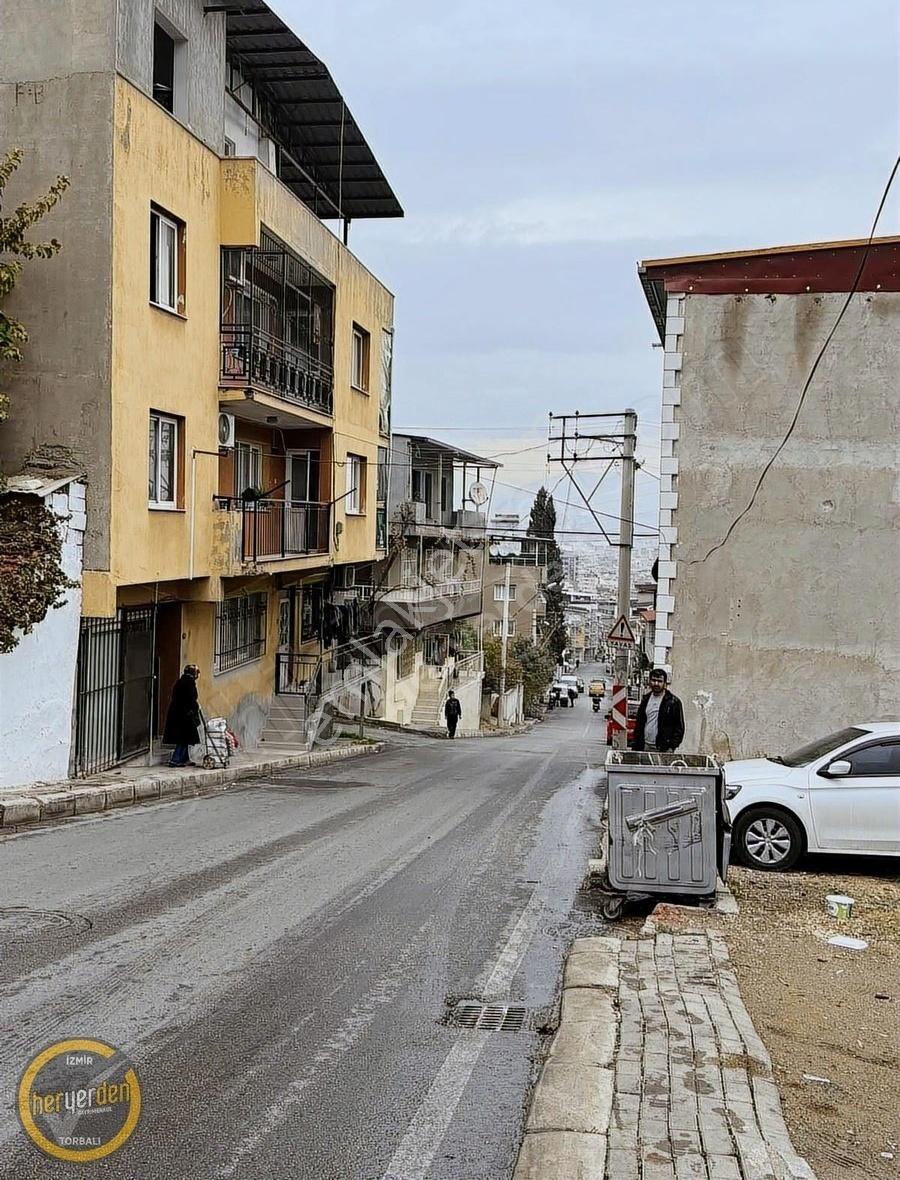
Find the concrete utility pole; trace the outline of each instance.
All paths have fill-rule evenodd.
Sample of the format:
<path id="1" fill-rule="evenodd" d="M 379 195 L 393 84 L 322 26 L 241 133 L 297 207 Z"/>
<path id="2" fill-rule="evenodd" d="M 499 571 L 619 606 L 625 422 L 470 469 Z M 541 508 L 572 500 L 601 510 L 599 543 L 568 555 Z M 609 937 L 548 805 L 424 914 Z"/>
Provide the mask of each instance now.
<path id="1" fill-rule="evenodd" d="M 507 560 L 506 564 L 505 583 L 501 637 L 500 700 L 498 715 L 499 721 L 499 713 L 503 708 L 503 700 L 506 688 L 509 616 L 510 579 L 511 575 L 511 563 Z"/>
<path id="2" fill-rule="evenodd" d="M 628 409 L 624 414 L 621 493 L 621 500 L 618 549 L 618 577 L 617 610 L 618 616 L 629 620 L 630 612 L 634 516 L 635 454 L 637 423 L 636 411 Z M 628 686 L 630 645 L 618 644 L 615 665 L 615 684 Z M 614 731 L 614 747 L 627 748 L 627 698 L 626 694 L 626 729 Z"/>
<path id="3" fill-rule="evenodd" d="M 571 486 L 592 516 L 599 533 L 608 544 L 618 548 L 618 613 L 628 624 L 631 593 L 631 568 L 634 532 L 634 496 L 637 414 L 632 408 L 621 412 L 550 414 L 547 463 L 558 463 L 569 477 Z M 627 686 L 630 644 L 617 647 L 612 713 L 614 744 L 620 747 L 627 745 Z M 604 525 L 602 518 L 615 519 L 595 509 L 592 503 L 605 478 L 618 462 L 622 462 L 621 514 L 617 531 Z M 603 462 L 606 466 L 590 493 L 586 493 L 578 483 L 576 468 Z M 622 421 L 622 430 L 604 425 L 609 419 Z"/>

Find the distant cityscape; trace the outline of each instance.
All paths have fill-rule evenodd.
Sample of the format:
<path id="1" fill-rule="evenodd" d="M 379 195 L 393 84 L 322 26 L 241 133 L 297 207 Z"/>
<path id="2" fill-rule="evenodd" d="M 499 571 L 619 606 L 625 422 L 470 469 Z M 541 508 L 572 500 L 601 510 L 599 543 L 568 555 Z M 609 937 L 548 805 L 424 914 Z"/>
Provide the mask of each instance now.
<path id="1" fill-rule="evenodd" d="M 608 592 L 615 594 L 618 575 L 618 548 L 591 542 L 565 542 L 560 545 L 563 557 L 563 569 L 566 580 L 576 592 L 604 597 Z M 651 570 L 657 555 L 657 546 L 652 542 L 641 541 L 635 544 L 632 561 L 632 582 L 650 579 Z"/>
<path id="2" fill-rule="evenodd" d="M 604 542 L 589 541 L 562 541 L 559 546 L 562 554 L 563 571 L 567 589 L 579 595 L 587 595 L 596 600 L 615 599 L 618 581 L 619 549 Z M 649 581 L 658 552 L 657 543 L 643 540 L 635 543 L 632 558 L 632 584 Z M 492 529 L 499 533 L 514 534 L 522 528 L 522 519 L 517 513 L 495 513 L 491 518 Z"/>

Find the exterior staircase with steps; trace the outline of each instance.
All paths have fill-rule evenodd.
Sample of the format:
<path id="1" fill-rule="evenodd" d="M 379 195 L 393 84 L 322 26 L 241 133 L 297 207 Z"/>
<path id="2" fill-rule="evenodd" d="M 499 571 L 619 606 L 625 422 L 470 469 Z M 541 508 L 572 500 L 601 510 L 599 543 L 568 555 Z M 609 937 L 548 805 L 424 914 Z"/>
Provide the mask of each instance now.
<path id="1" fill-rule="evenodd" d="M 429 677 L 421 681 L 418 697 L 411 716 L 411 725 L 416 728 L 425 729 L 441 729 L 440 710 L 445 689 L 443 680 Z"/>
<path id="2" fill-rule="evenodd" d="M 307 696 L 303 695 L 276 695 L 273 699 L 266 725 L 260 737 L 260 745 L 265 748 L 282 750 L 306 748 L 307 742 L 306 726 L 308 714 Z"/>

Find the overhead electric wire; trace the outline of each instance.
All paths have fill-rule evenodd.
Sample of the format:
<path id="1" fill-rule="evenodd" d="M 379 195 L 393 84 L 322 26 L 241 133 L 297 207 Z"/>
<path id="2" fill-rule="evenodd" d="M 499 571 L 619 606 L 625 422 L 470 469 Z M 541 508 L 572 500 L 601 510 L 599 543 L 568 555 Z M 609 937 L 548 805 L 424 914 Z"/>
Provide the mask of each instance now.
<path id="1" fill-rule="evenodd" d="M 512 456 L 538 450 L 545 450 L 546 444 L 542 442 L 533 446 L 522 448 L 518 450 L 509 451 L 494 453 L 484 457 L 492 459 L 512 455 Z"/>
<path id="2" fill-rule="evenodd" d="M 409 434 L 419 431 L 461 432 L 483 432 L 513 430 L 521 430 L 522 426 L 420 426 L 412 427 L 408 426 L 401 428 L 397 428 L 392 432 L 399 435 Z M 525 426 L 525 433 L 540 433 L 545 427 L 541 426 Z"/>
<path id="3" fill-rule="evenodd" d="M 610 513 L 602 512 L 598 510 L 597 515 L 623 523 L 628 523 L 652 530 L 656 535 L 659 531 L 656 527 L 633 518 L 629 519 Z M 502 487 L 522 492 L 533 496 L 535 491 L 510 484 L 496 478 L 495 483 Z M 581 511 L 591 511 L 583 505 L 566 501 L 559 501 L 560 504 L 565 504 Z"/>
<path id="4" fill-rule="evenodd" d="M 768 474 L 794 432 L 808 392 L 820 364 L 860 284 L 869 256 L 879 221 L 895 178 L 900 167 L 900 155 L 895 161 L 877 209 L 873 223 L 854 280 L 835 321 L 814 360 L 802 389 L 790 424 L 781 441 L 763 468 L 748 502 L 744 508 L 735 518 L 720 541 L 713 545 L 702 558 L 693 559 L 689 565 L 702 564 L 727 543 L 739 524 L 752 509 Z"/>

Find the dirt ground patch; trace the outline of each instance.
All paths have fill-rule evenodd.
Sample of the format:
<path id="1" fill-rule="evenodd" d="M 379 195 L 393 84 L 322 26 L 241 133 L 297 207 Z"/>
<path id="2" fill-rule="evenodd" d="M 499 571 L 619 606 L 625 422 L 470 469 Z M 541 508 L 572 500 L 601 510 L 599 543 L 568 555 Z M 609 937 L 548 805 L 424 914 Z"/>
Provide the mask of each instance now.
<path id="1" fill-rule="evenodd" d="M 900 1175 L 900 891 L 900 883 L 891 866 L 878 861 L 871 875 L 852 875 L 857 862 L 840 866 L 843 872 L 762 873 L 732 867 L 728 882 L 740 905 L 740 916 L 724 920 L 723 926 L 747 1008 L 770 1053 L 793 1143 L 814 1169 L 819 1180 L 896 1180 Z M 851 920 L 840 923 L 826 915 L 824 898 L 829 893 L 847 893 L 856 900 Z M 828 945 L 825 938 L 838 932 L 866 939 L 870 946 L 864 951 L 841 950 Z"/>

